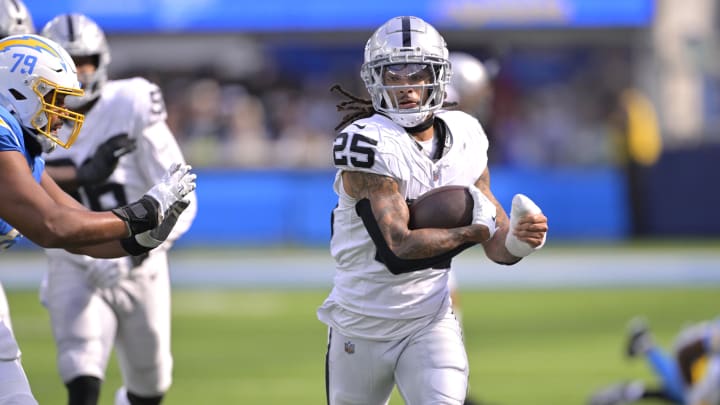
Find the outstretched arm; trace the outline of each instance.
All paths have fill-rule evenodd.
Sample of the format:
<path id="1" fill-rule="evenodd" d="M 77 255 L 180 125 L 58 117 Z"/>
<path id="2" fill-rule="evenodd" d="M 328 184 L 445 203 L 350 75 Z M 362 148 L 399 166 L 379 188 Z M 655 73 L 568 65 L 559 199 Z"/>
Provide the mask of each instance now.
<path id="1" fill-rule="evenodd" d="M 122 247 L 119 238 L 115 238 L 107 242 L 91 245 L 71 246 L 69 245 L 64 248 L 73 253 L 86 255 L 98 258 L 111 258 L 127 256 L 128 252 Z M 44 174 L 41 184 L 51 197 L 55 201 L 62 207 L 66 207 L 69 209 L 74 209 L 88 213 L 92 212 L 66 193 L 54 182 L 50 176 Z"/>
<path id="2" fill-rule="evenodd" d="M 16 151 L 0 152 L 0 173 L 5 173 L 0 178 L 0 187 L 3 191 L 3 197 L 0 201 L 0 216 L 27 238 L 43 247 L 64 248 L 85 244 L 103 242 L 128 236 L 127 227 L 123 221 L 110 212 L 89 212 L 74 201 L 69 206 L 57 201 L 65 201 L 62 196 L 72 200 L 44 173 L 40 185 L 36 182 L 31 173 L 24 156 Z"/>
<path id="3" fill-rule="evenodd" d="M 163 221 L 176 203 L 195 189 L 195 175 L 190 172 L 190 167 L 177 164 L 170 169 L 162 181 L 149 190 L 147 194 L 138 201 L 116 209 L 112 212 L 90 212 L 61 190 L 47 173 L 43 173 L 40 184 L 36 182 L 23 155 L 15 151 L 2 151 L 0 155 L 0 173 L 5 173 L 0 178 L 0 188 L 3 192 L 3 196 L 0 200 L 0 217 L 32 241 L 45 248 L 77 249 L 83 246 L 93 245 L 94 249 L 109 242 L 119 243 L 117 240 L 134 236 L 163 225 Z M 112 254 L 106 251 L 101 257 L 107 257 Z M 171 219 L 176 220 L 174 214 Z"/>

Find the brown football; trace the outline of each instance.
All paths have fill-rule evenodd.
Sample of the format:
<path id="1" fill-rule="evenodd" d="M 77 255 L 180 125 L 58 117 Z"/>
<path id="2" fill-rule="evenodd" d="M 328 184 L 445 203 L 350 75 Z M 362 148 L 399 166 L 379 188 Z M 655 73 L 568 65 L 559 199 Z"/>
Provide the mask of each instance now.
<path id="1" fill-rule="evenodd" d="M 472 222 L 474 201 L 467 187 L 458 185 L 450 185 L 436 188 L 431 190 L 420 196 L 410 204 L 409 208 L 410 214 L 409 229 L 430 228 L 452 228 L 470 225 Z"/>

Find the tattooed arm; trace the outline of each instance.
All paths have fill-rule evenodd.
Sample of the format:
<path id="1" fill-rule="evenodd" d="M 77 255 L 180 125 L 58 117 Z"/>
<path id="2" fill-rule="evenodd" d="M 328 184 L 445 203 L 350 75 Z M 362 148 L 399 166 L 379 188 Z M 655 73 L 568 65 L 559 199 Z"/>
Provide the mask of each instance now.
<path id="1" fill-rule="evenodd" d="M 486 255 L 489 259 L 497 263 L 511 265 L 519 262 L 522 258 L 512 255 L 505 246 L 506 237 L 510 229 L 510 222 L 507 214 L 501 205 L 492 193 L 490 187 L 490 175 L 487 168 L 476 182 L 475 186 L 482 191 L 485 196 L 496 206 L 496 231 L 494 237 L 483 244 Z M 521 240 L 526 242 L 534 247 L 538 246 L 542 243 L 545 232 L 547 232 L 547 218 L 542 214 L 528 215 L 520 221 L 516 230 L 516 236 Z"/>
<path id="2" fill-rule="evenodd" d="M 368 199 L 375 219 L 384 238 L 392 252 L 401 259 L 422 259 L 437 256 L 448 252 L 464 244 L 471 243 L 477 243 L 489 239 L 489 232 L 486 226 L 474 225 L 450 229 L 418 229 L 412 230 L 408 229 L 409 210 L 396 181 L 389 177 L 368 173 L 345 171 L 342 175 L 345 192 L 352 197 L 358 199 Z"/>

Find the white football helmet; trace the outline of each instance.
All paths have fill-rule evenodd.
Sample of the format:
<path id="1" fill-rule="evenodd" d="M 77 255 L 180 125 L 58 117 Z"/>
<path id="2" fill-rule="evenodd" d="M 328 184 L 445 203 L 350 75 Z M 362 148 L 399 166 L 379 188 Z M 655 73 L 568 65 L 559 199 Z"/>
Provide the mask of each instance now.
<path id="1" fill-rule="evenodd" d="M 12 113 L 23 127 L 28 129 L 40 143 L 44 152 L 51 152 L 57 143 L 67 149 L 75 141 L 85 117 L 64 107 L 65 96 L 78 96 L 84 94 L 77 79 L 75 66 L 69 54 L 59 44 L 40 36 L 31 34 L 10 36 L 0 40 L 0 104 Z M 73 125 L 73 130 L 68 133 L 67 138 L 59 139 L 57 130 L 61 124 Z"/>
<path id="2" fill-rule="evenodd" d="M 71 14 L 62 14 L 55 17 L 44 26 L 41 32 L 42 35 L 60 44 L 73 58 L 80 57 L 93 57 L 96 70 L 91 74 L 79 74 L 79 79 L 83 86 L 85 93 L 83 97 L 70 97 L 65 101 L 70 108 L 78 108 L 97 98 L 107 80 L 108 74 L 107 70 L 111 59 L 108 44 L 103 30 L 92 19 L 82 14 L 75 13 Z"/>
<path id="3" fill-rule="evenodd" d="M 451 52 L 449 58 L 453 74 L 449 84 L 446 89 L 446 101 L 459 103 L 459 107 L 465 111 L 476 116 L 483 122 L 487 115 L 493 95 L 493 91 L 491 83 L 492 79 L 492 73 L 485 64 L 475 57 L 469 54 L 462 52 Z"/>
<path id="4" fill-rule="evenodd" d="M 375 31 L 366 44 L 364 55 L 364 62 L 361 68 L 361 76 L 371 97 L 374 109 L 389 116 L 396 123 L 407 128 L 416 126 L 427 120 L 433 112 L 442 106 L 445 96 L 445 88 L 451 77 L 450 64 L 448 60 L 448 51 L 445 41 L 435 28 L 419 18 L 410 16 L 393 17 Z M 426 82 L 418 84 L 397 84 L 385 83 L 385 75 L 393 70 L 410 76 L 421 71 L 430 76 Z M 400 108 L 398 94 L 411 89 L 422 95 L 422 100 L 417 106 L 409 108 Z"/>
<path id="5" fill-rule="evenodd" d="M 25 4 L 20 0 L 0 0 L 0 39 L 10 35 L 27 34 L 35 34 L 35 29 L 31 16 Z"/>

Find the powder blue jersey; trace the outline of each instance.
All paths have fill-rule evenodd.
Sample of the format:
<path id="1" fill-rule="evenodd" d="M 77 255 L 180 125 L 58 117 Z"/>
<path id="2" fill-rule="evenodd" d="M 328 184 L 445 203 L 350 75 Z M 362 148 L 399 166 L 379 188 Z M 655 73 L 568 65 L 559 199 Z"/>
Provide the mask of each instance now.
<path id="1" fill-rule="evenodd" d="M 22 130 L 18 121 L 11 115 L 9 111 L 0 106 L 0 152 L 11 151 L 16 151 L 23 154 L 35 179 L 39 183 L 45 167 L 45 163 L 41 156 L 31 156 L 25 144 Z M 0 235 L 3 235 L 11 231 L 14 228 L 0 217 Z"/>

